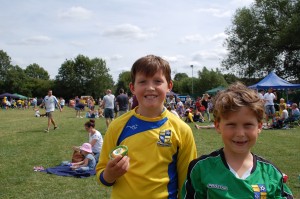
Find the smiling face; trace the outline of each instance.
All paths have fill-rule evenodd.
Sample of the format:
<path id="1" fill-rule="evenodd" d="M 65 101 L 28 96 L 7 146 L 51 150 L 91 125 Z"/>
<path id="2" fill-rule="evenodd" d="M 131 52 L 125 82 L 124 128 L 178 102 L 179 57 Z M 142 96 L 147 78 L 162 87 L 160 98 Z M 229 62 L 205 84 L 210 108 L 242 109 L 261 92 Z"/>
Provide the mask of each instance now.
<path id="1" fill-rule="evenodd" d="M 241 107 L 240 109 L 234 112 L 229 112 L 226 117 L 227 118 L 221 117 L 220 121 L 215 121 L 215 127 L 217 131 L 221 134 L 224 145 L 224 152 L 226 156 L 233 156 L 240 155 L 242 156 L 250 154 L 250 150 L 255 144 L 258 136 L 262 129 L 262 123 L 258 121 L 256 116 L 254 112 L 250 109 L 246 107 Z"/>
<path id="2" fill-rule="evenodd" d="M 130 83 L 130 87 L 131 91 L 136 97 L 138 101 L 139 104 L 138 113 L 142 115 L 150 117 L 154 117 L 158 116 L 162 112 L 163 108 L 164 101 L 167 93 L 168 92 L 170 91 L 173 85 L 172 81 L 171 80 L 169 84 L 166 79 L 166 78 L 163 73 L 162 70 L 158 70 L 153 76 L 149 76 L 144 74 L 140 72 L 136 73 L 134 83 Z"/>

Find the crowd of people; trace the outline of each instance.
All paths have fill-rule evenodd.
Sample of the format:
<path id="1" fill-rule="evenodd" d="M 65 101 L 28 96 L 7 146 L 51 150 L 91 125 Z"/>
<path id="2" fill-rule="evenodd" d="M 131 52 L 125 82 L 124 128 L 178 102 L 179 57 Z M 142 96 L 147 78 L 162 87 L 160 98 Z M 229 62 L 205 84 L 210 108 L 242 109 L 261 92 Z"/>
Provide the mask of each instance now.
<path id="1" fill-rule="evenodd" d="M 289 128 L 292 122 L 297 121 L 300 119 L 300 112 L 297 103 L 288 104 L 286 103 L 284 98 L 280 98 L 279 100 L 279 104 L 275 107 L 275 101 L 278 100 L 276 91 L 271 88 L 269 88 L 266 94 L 264 90 L 260 90 L 258 94 L 261 100 L 264 104 L 265 110 L 265 122 L 264 129 L 284 129 Z"/>

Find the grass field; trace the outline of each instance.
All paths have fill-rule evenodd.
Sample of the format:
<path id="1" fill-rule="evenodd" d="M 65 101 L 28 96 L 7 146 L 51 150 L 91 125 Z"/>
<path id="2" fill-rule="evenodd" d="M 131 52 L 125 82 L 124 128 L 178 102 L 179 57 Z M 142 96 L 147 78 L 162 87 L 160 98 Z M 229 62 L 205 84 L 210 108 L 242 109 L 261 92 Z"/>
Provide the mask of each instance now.
<path id="1" fill-rule="evenodd" d="M 50 129 L 50 133 L 45 133 L 42 131 L 46 128 L 47 118 L 34 118 L 34 110 L 0 110 L 0 180 L 1 184 L 0 189 L 0 198 L 36 199 L 61 198 L 79 199 L 86 198 L 98 198 L 105 199 L 110 197 L 110 189 L 98 186 L 95 177 L 80 179 L 68 177 L 62 177 L 33 171 L 34 166 L 52 167 L 57 165 L 64 160 L 70 160 L 72 153 L 72 145 L 79 145 L 88 140 L 88 135 L 83 127 L 87 119 L 75 118 L 75 110 L 66 107 L 63 112 L 55 111 L 54 117 L 60 128 L 54 131 Z M 261 134 L 253 152 L 258 154 L 274 163 L 285 173 L 289 176 L 288 185 L 293 192 L 295 198 L 300 198 L 300 185 L 298 177 L 300 173 L 300 126 L 295 129 L 283 130 L 264 130 Z M 198 155 L 205 154 L 222 146 L 220 136 L 213 130 L 197 130 L 191 125 L 194 132 L 195 141 L 197 146 Z M 104 118 L 96 119 L 96 128 L 104 135 L 106 128 Z"/>

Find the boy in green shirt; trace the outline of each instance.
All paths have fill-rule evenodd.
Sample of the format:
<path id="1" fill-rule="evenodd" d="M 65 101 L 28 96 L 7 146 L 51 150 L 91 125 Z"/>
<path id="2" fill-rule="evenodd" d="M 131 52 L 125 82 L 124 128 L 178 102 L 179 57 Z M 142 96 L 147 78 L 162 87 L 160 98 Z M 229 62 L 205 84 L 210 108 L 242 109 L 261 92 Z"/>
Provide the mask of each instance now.
<path id="1" fill-rule="evenodd" d="M 251 149 L 255 144 L 262 127 L 264 111 L 264 105 L 254 90 L 248 88 L 239 82 L 230 86 L 228 89 L 217 94 L 213 103 L 214 111 L 213 110 L 215 128 L 221 135 L 225 147 L 215 151 L 208 155 L 204 155 L 190 163 L 186 181 L 182 189 L 182 198 L 224 198 L 228 199 L 247 198 L 260 199 L 269 198 L 294 198 L 291 192 L 284 182 L 282 172 L 271 163 L 261 157 L 251 153 Z"/>

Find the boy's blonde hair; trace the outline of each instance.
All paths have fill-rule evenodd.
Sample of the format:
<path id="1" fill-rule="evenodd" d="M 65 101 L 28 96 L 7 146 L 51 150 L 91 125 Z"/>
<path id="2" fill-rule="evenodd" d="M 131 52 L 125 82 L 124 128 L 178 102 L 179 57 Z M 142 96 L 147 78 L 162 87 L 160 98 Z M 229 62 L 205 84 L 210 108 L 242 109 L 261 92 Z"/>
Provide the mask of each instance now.
<path id="1" fill-rule="evenodd" d="M 241 107 L 247 107 L 252 110 L 256 117 L 258 122 L 263 122 L 264 110 L 264 105 L 257 93 L 253 90 L 248 88 L 243 84 L 239 82 L 235 82 L 237 83 L 232 84 L 229 88 L 223 91 L 220 91 L 215 97 L 213 101 L 213 105 L 214 111 L 213 109 L 214 120 L 220 123 L 221 117 L 225 119 L 228 115 L 230 113 L 238 111 Z"/>
<path id="2" fill-rule="evenodd" d="M 131 69 L 131 80 L 133 85 L 135 82 L 135 78 L 137 73 L 141 73 L 147 76 L 147 77 L 151 77 L 155 75 L 155 73 L 161 70 L 166 78 L 167 82 L 170 83 L 171 81 L 171 69 L 169 63 L 165 60 L 158 56 L 152 55 L 148 55 L 144 57 L 142 57 L 136 61 L 133 65 Z"/>

